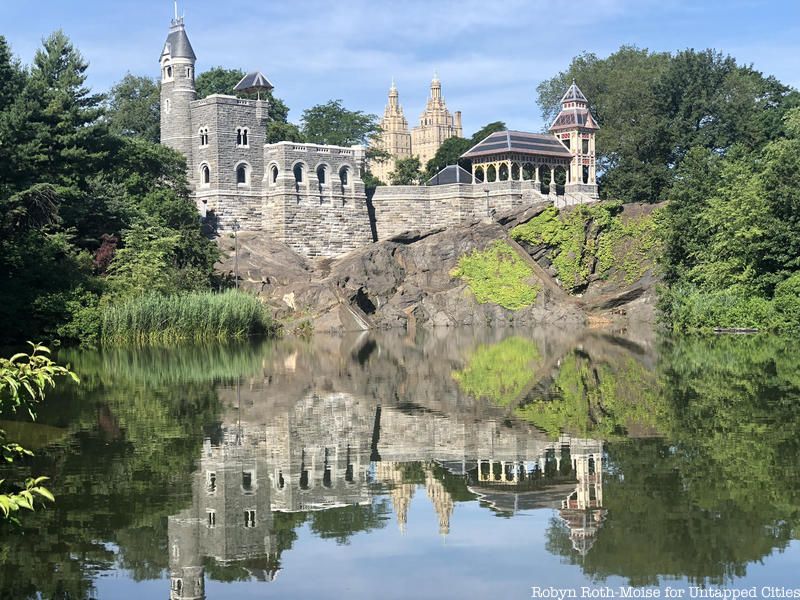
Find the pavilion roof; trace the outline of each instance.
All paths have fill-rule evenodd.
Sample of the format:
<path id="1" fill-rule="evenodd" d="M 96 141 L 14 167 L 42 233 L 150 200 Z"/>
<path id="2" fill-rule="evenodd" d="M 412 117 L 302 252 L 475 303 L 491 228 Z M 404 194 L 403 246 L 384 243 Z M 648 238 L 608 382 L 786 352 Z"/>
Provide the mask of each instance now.
<path id="1" fill-rule="evenodd" d="M 424 184 L 429 186 L 436 185 L 442 185 L 456 183 L 464 183 L 469 184 L 473 183 L 472 177 L 471 173 L 467 171 L 458 165 L 448 165 L 441 170 Z"/>
<path id="2" fill-rule="evenodd" d="M 473 158 L 490 155 L 511 153 L 520 154 L 572 158 L 570 151 L 554 136 L 547 134 L 540 134 L 509 130 L 492 133 L 461 156 L 464 158 Z"/>
<path id="3" fill-rule="evenodd" d="M 274 87 L 267 77 L 260 72 L 251 72 L 244 76 L 234 88 L 234 91 L 248 93 L 263 90 L 270 90 Z"/>

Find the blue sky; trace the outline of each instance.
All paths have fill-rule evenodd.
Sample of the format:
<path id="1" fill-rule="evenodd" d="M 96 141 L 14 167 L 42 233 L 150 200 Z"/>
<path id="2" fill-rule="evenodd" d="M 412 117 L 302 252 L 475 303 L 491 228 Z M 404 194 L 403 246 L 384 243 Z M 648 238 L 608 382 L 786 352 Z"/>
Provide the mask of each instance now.
<path id="1" fill-rule="evenodd" d="M 657 50 L 715 47 L 791 85 L 800 87 L 800 0 L 763 1 L 747 0 L 708 1 L 704 0 L 506 0 L 499 2 L 464 0 L 292 0 L 180 0 L 180 11 L 186 15 L 187 30 L 198 57 L 198 71 L 217 65 L 263 71 L 276 86 L 275 92 L 291 107 L 290 120 L 297 120 L 304 108 L 340 97 L 348 108 L 382 114 L 391 77 L 395 77 L 408 123 L 414 126 L 424 105 L 432 73 L 438 70 L 450 110 L 462 110 L 465 134 L 470 134 L 488 121 L 503 120 L 513 129 L 540 130 L 543 124 L 535 99 L 536 84 L 567 67 L 572 56 L 585 50 L 604 56 L 626 43 Z M 27 64 L 43 36 L 56 29 L 63 28 L 90 62 L 90 84 L 100 92 L 128 73 L 154 75 L 173 9 L 171 0 L 0 0 L 0 33 L 8 38 L 15 53 Z"/>

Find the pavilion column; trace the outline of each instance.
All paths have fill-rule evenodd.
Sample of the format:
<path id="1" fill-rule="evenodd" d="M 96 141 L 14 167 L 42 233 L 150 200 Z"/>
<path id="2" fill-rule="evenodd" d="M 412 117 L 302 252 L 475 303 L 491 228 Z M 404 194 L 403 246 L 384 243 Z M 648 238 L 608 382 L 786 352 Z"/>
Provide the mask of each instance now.
<path id="1" fill-rule="evenodd" d="M 550 170 L 550 174 L 549 195 L 556 195 L 555 169 L 555 167 L 551 165 Z"/>

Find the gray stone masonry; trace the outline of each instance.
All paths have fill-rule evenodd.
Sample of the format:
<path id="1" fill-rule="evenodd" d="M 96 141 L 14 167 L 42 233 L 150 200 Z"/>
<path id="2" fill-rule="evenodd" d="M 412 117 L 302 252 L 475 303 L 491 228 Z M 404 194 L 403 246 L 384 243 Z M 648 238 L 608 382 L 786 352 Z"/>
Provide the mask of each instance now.
<path id="1" fill-rule="evenodd" d="M 360 177 L 364 162 L 364 147 L 346 147 L 280 142 L 264 146 L 264 157 L 267 175 L 262 228 L 304 256 L 336 256 L 370 243 L 372 237 L 363 182 Z"/>
<path id="2" fill-rule="evenodd" d="M 217 229 L 232 229 L 237 222 L 239 228 L 247 230 L 260 229 L 263 218 L 264 147 L 266 139 L 266 102 L 241 99 L 231 96 L 213 95 L 191 103 L 193 160 L 188 164 L 189 172 L 196 202 L 201 213 L 216 220 Z M 245 183 L 237 180 L 237 169 L 245 168 Z M 204 183 L 204 167 L 209 169 L 209 183 Z M 207 144 L 201 144 L 202 132 L 207 136 Z"/>
<path id="3" fill-rule="evenodd" d="M 520 181 L 511 180 L 482 184 L 453 184 L 434 186 L 379 186 L 371 199 L 375 214 L 375 225 L 378 239 L 383 240 L 407 230 L 423 230 L 451 226 L 478 219 L 491 218 L 496 214 L 517 207 L 528 205 L 548 199 L 560 207 L 589 202 L 594 199 L 579 193 L 558 196 L 541 194 L 539 184 L 529 180 Z"/>

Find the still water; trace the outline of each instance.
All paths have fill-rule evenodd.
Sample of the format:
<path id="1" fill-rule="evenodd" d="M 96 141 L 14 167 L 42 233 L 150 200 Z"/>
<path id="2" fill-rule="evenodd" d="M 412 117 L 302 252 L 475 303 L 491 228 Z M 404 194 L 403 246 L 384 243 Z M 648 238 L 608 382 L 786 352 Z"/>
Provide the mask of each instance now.
<path id="1" fill-rule="evenodd" d="M 60 353 L 82 377 L 80 386 L 62 386 L 41 409 L 37 424 L 2 422 L 10 437 L 37 451 L 21 473 L 49 475 L 57 504 L 24 517 L 21 527 L 0 529 L 0 588 L 3 598 L 431 598 L 528 598 L 539 595 L 641 597 L 647 592 L 689 598 L 720 588 L 774 598 L 800 592 L 800 353 L 795 340 L 758 337 L 663 340 L 644 335 L 538 330 L 457 330 L 406 336 L 395 333 L 187 349 Z"/>

